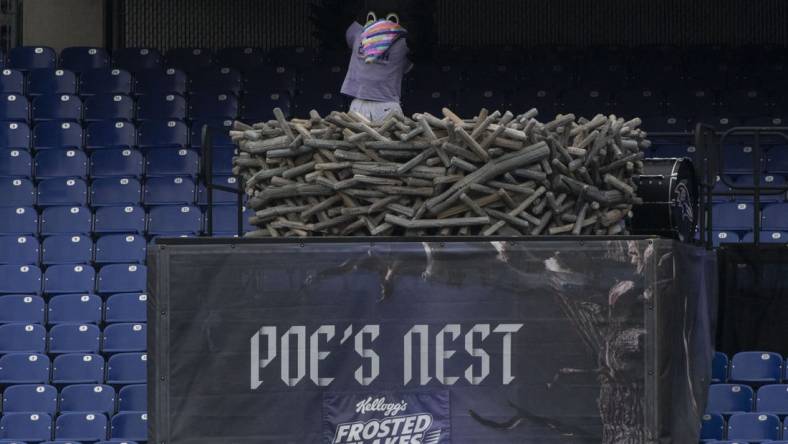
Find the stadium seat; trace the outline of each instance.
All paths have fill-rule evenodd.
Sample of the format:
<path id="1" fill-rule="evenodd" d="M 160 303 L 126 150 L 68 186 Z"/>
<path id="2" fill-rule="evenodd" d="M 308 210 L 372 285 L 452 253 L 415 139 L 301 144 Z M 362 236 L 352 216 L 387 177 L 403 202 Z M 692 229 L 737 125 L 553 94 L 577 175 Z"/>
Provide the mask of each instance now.
<path id="1" fill-rule="evenodd" d="M 766 160 L 765 162 L 766 172 L 772 174 L 788 175 L 788 145 L 777 145 L 769 147 L 766 151 Z"/>
<path id="2" fill-rule="evenodd" d="M 715 352 L 712 362 L 712 383 L 722 383 L 727 382 L 728 376 L 729 360 L 726 354 L 719 352 Z"/>
<path id="3" fill-rule="evenodd" d="M 93 442 L 107 438 L 108 419 L 104 414 L 97 413 L 75 412 L 64 412 L 56 420 L 55 433 L 56 439 L 63 439 Z"/>
<path id="4" fill-rule="evenodd" d="M 36 195 L 35 186 L 32 181 L 22 178 L 0 177 L 0 195 L 4 196 L 2 201 L 0 201 L 0 205 L 11 207 L 34 206 L 36 202 Z"/>
<path id="5" fill-rule="evenodd" d="M 76 76 L 73 72 L 68 70 L 44 68 L 31 70 L 28 74 L 27 91 L 27 96 L 37 96 L 47 94 L 76 94 L 77 90 L 77 83 Z"/>
<path id="6" fill-rule="evenodd" d="M 189 73 L 198 72 L 212 67 L 213 59 L 211 51 L 204 48 L 175 48 L 170 50 L 166 54 L 166 62 L 167 66 L 177 68 Z"/>
<path id="7" fill-rule="evenodd" d="M 195 176 L 199 173 L 200 159 L 198 153 L 193 150 L 182 148 L 161 148 L 152 150 L 146 155 L 146 173 L 147 177 L 166 176 Z"/>
<path id="8" fill-rule="evenodd" d="M 245 94 L 241 102 L 240 120 L 248 122 L 263 122 L 271 120 L 274 118 L 272 110 L 277 107 L 281 109 L 286 117 L 290 117 L 290 99 L 288 95 L 283 93 L 276 92 L 264 94 Z"/>
<path id="9" fill-rule="evenodd" d="M 788 243 L 788 232 L 776 231 L 760 231 L 759 242 L 764 243 L 783 244 Z M 742 243 L 754 243 L 754 233 L 748 232 L 742 239 Z"/>
<path id="10" fill-rule="evenodd" d="M 31 265 L 0 265 L 0 294 L 41 294 L 41 271 L 38 267 Z M 0 342 L 4 339 L 0 336 Z"/>
<path id="11" fill-rule="evenodd" d="M 236 147 L 229 147 L 215 146 L 212 151 L 212 158 L 213 174 L 221 176 L 231 175 L 233 171 L 233 159 L 236 154 Z"/>
<path id="12" fill-rule="evenodd" d="M 89 236 L 76 234 L 72 235 L 56 235 L 45 238 L 43 242 L 43 257 L 42 262 L 44 265 L 67 264 L 81 264 L 90 263 L 93 257 L 93 243 Z"/>
<path id="13" fill-rule="evenodd" d="M 202 120 L 207 119 L 220 119 L 233 120 L 238 116 L 239 106 L 237 97 L 233 94 L 229 94 L 221 93 L 217 94 L 213 93 L 204 93 L 200 94 L 191 94 L 189 102 L 189 118 L 193 120 L 198 119 Z"/>
<path id="14" fill-rule="evenodd" d="M 191 206 L 165 205 L 151 207 L 148 217 L 148 234 L 154 236 L 169 236 L 198 235 L 202 230 L 202 214 L 198 207 Z"/>
<path id="15" fill-rule="evenodd" d="M 0 265 L 33 265 L 38 264 L 40 247 L 37 238 L 30 236 L 0 236 Z"/>
<path id="16" fill-rule="evenodd" d="M 701 420 L 701 424 L 700 439 L 704 442 L 718 440 L 724 439 L 725 429 L 725 425 L 723 416 L 719 414 L 704 414 Z"/>
<path id="17" fill-rule="evenodd" d="M 324 91 L 326 92 L 302 93 L 296 97 L 293 115 L 302 118 L 309 118 L 310 112 L 313 110 L 317 111 L 321 116 L 328 116 L 332 111 L 346 109 L 345 99 L 339 93 Z M 416 94 L 406 97 L 404 101 L 409 110 L 419 109 L 419 112 L 434 112 L 440 104 L 434 103 L 429 103 L 433 97 L 428 93 L 423 94 Z"/>
<path id="18" fill-rule="evenodd" d="M 0 235 L 37 235 L 39 230 L 38 227 L 38 215 L 33 207 L 0 207 Z"/>
<path id="19" fill-rule="evenodd" d="M 108 441 L 100 441 L 95 444 L 139 444 L 135 441 L 125 440 L 110 440 Z"/>
<path id="20" fill-rule="evenodd" d="M 154 121 L 146 121 L 142 123 L 138 131 L 138 142 L 139 146 L 144 148 L 159 147 L 183 147 L 187 146 L 189 132 L 188 128 L 182 121 L 172 120 L 165 121 L 158 120 Z"/>
<path id="21" fill-rule="evenodd" d="M 44 209 L 41 218 L 41 223 L 40 234 L 45 236 L 59 234 L 90 234 L 92 226 L 92 216 L 90 210 L 85 207 L 73 206 L 71 207 L 51 207 Z"/>
<path id="22" fill-rule="evenodd" d="M 756 411 L 772 413 L 780 416 L 784 416 L 788 415 L 788 384 L 775 384 L 760 387 L 757 392 Z"/>
<path id="23" fill-rule="evenodd" d="M 114 385 L 145 384 L 147 379 L 147 354 L 143 353 L 122 353 L 116 354 L 109 357 L 107 369 L 107 383 Z"/>
<path id="24" fill-rule="evenodd" d="M 0 354 L 13 353 L 43 353 L 46 348 L 46 331 L 43 326 L 36 324 L 22 323 L 0 324 Z"/>
<path id="25" fill-rule="evenodd" d="M 0 93 L 7 94 L 15 94 L 22 95 L 24 94 L 25 80 L 24 73 L 20 71 L 12 69 L 3 69 L 0 73 Z"/>
<path id="26" fill-rule="evenodd" d="M 146 322 L 147 318 L 146 307 L 147 301 L 147 295 L 139 293 L 123 293 L 113 295 L 108 298 L 106 303 L 105 322 L 110 323 L 133 322 Z"/>
<path id="27" fill-rule="evenodd" d="M 783 375 L 783 359 L 778 353 L 764 352 L 757 352 L 742 352 L 735 354 L 731 360 L 730 371 L 730 380 L 735 382 L 757 384 L 779 383 Z"/>
<path id="28" fill-rule="evenodd" d="M 118 396 L 118 412 L 129 411 L 147 411 L 147 386 L 144 384 L 136 384 L 132 385 L 128 385 L 120 389 Z"/>
<path id="29" fill-rule="evenodd" d="M 613 109 L 616 115 L 622 115 L 626 116 L 639 114 L 646 115 L 657 115 L 661 113 L 661 108 L 663 97 L 661 93 L 646 87 L 646 88 L 625 89 L 615 93 Z"/>
<path id="30" fill-rule="evenodd" d="M 148 430 L 147 421 L 148 417 L 147 413 L 141 412 L 120 412 L 112 418 L 111 437 L 116 438 L 142 441 L 146 441 L 148 436 Z"/>
<path id="31" fill-rule="evenodd" d="M 91 187 L 91 205 L 95 207 L 105 206 L 130 205 L 136 205 L 141 202 L 142 194 L 142 189 L 141 185 L 137 179 L 124 177 L 120 178 L 115 177 L 113 178 L 105 178 L 95 179 Z"/>
<path id="32" fill-rule="evenodd" d="M 728 422 L 728 440 L 734 440 L 739 439 L 751 442 L 761 442 L 775 440 L 780 437 L 780 431 L 781 427 L 779 418 L 773 414 L 755 413 L 739 413 L 732 416 Z"/>
<path id="33" fill-rule="evenodd" d="M 36 153 L 35 159 L 36 179 L 63 178 L 82 178 L 87 176 L 88 162 L 86 154 L 82 151 L 71 149 L 65 149 L 61 150 L 47 150 Z"/>
<path id="34" fill-rule="evenodd" d="M 140 206 L 114 206 L 112 207 L 101 207 L 96 210 L 94 230 L 96 234 L 127 233 L 133 233 L 140 234 L 145 232 L 145 212 Z"/>
<path id="35" fill-rule="evenodd" d="M 31 131 L 28 125 L 24 123 L 14 122 L 6 122 L 4 123 L 0 123 L 0 148 L 4 149 L 19 150 L 29 150 L 31 142 Z"/>
<path id="36" fill-rule="evenodd" d="M 776 231 L 788 230 L 788 204 L 775 204 L 767 207 L 762 210 L 762 229 Z"/>
<path id="37" fill-rule="evenodd" d="M 82 117 L 82 102 L 79 96 L 66 94 L 59 95 L 55 94 L 37 96 L 33 101 L 32 108 L 32 117 L 34 121 L 57 120 L 61 120 L 77 122 L 81 121 Z"/>
<path id="38" fill-rule="evenodd" d="M 235 145 L 229 135 L 229 130 L 232 128 L 233 120 L 227 119 L 197 119 L 192 122 L 191 128 L 190 141 L 192 147 L 202 147 L 203 127 L 207 125 L 211 128 L 212 140 L 214 148 L 230 147 L 234 148 Z"/>
<path id="39" fill-rule="evenodd" d="M 39 184 L 37 190 L 37 202 L 39 207 L 73 205 L 86 205 L 88 198 L 87 183 L 82 179 L 64 178 L 44 179 Z"/>
<path id="40" fill-rule="evenodd" d="M 37 150 L 55 148 L 64 148 L 81 149 L 84 144 L 83 137 L 83 128 L 79 123 L 58 121 L 44 121 L 35 125 L 33 132 L 33 145 Z"/>
<path id="41" fill-rule="evenodd" d="M 264 50 L 259 48 L 243 47 L 222 48 L 218 53 L 216 57 L 217 61 L 220 65 L 234 68 L 245 73 L 249 71 L 253 71 L 261 68 L 265 66 L 266 54 Z"/>
<path id="42" fill-rule="evenodd" d="M 9 439 L 0 439 L 0 444 L 26 444 L 28 443 L 19 440 Z"/>
<path id="43" fill-rule="evenodd" d="M 221 205 L 236 204 L 238 200 L 238 197 L 236 193 L 215 189 L 214 188 L 212 199 L 214 205 Z M 222 176 L 214 175 L 213 180 L 214 184 L 232 188 L 238 190 L 238 179 L 234 176 Z M 201 183 L 198 192 L 198 201 L 199 205 L 208 205 L 208 193 L 205 184 Z M 246 196 L 245 194 L 242 197 L 244 201 Z"/>
<path id="44" fill-rule="evenodd" d="M 98 292 L 101 294 L 110 294 L 134 292 L 143 292 L 146 288 L 146 276 L 147 270 L 144 265 L 134 264 L 111 264 L 103 266 L 99 272 L 98 285 Z"/>
<path id="45" fill-rule="evenodd" d="M 102 121 L 91 123 L 88 127 L 86 134 L 86 146 L 88 149 L 111 148 L 130 148 L 136 146 L 136 128 L 132 123 L 119 121 Z"/>
<path id="46" fill-rule="evenodd" d="M 105 49 L 92 47 L 69 47 L 63 49 L 60 54 L 60 66 L 66 69 L 81 73 L 94 69 L 108 68 L 110 63 L 109 54 Z"/>
<path id="47" fill-rule="evenodd" d="M 134 101 L 130 96 L 122 94 L 99 94 L 85 98 L 83 120 L 86 122 L 95 122 L 103 120 L 126 121 L 130 121 L 134 119 Z"/>
<path id="48" fill-rule="evenodd" d="M 100 264 L 123 263 L 145 263 L 146 256 L 147 244 L 144 237 L 131 234 L 117 234 L 103 236 L 98 239 L 96 243 L 96 252 L 95 263 Z"/>
<path id="49" fill-rule="evenodd" d="M 49 382 L 50 376 L 50 360 L 48 356 L 43 354 L 19 353 L 10 353 L 0 356 L 0 384 L 8 385 L 13 384 L 45 384 Z"/>
<path id="50" fill-rule="evenodd" d="M 714 204 L 712 211 L 712 220 L 714 224 L 714 228 L 720 230 L 738 230 L 745 231 L 752 230 L 754 219 L 754 210 L 753 205 L 741 202 L 739 203 L 722 203 Z"/>
<path id="51" fill-rule="evenodd" d="M 48 68 L 52 69 L 56 67 L 57 62 L 57 58 L 55 50 L 49 47 L 20 46 L 11 49 L 8 54 L 8 67 L 23 70 L 30 70 L 40 68 Z"/>
<path id="52" fill-rule="evenodd" d="M 30 112 L 31 108 L 29 100 L 25 96 L 16 94 L 0 94 L 0 121 L 21 122 L 28 122 L 30 119 Z"/>
<path id="53" fill-rule="evenodd" d="M 84 96 L 103 94 L 126 95 L 131 94 L 132 88 L 132 76 L 128 71 L 121 69 L 100 68 L 83 72 L 80 77 L 80 94 Z"/>
<path id="54" fill-rule="evenodd" d="M 187 115 L 187 105 L 186 100 L 182 95 L 169 93 L 167 94 L 149 94 L 141 96 L 137 99 L 136 112 L 137 119 L 141 121 L 154 120 L 185 120 Z"/>
<path id="55" fill-rule="evenodd" d="M 103 357 L 97 354 L 72 353 L 55 356 L 52 367 L 52 383 L 64 385 L 75 384 L 104 384 L 105 361 Z"/>
<path id="56" fill-rule="evenodd" d="M 52 419 L 49 414 L 43 413 L 5 413 L 0 420 L 0 436 L 7 437 L 12 437 L 30 442 L 40 442 L 50 439 L 52 430 Z"/>
<path id="57" fill-rule="evenodd" d="M 188 177 L 153 177 L 146 181 L 144 193 L 144 200 L 146 205 L 185 204 L 192 204 L 195 200 L 195 185 L 193 180 Z"/>
<path id="58" fill-rule="evenodd" d="M 314 67 L 305 72 L 301 73 L 301 79 L 299 83 L 298 96 L 308 95 L 309 96 L 321 95 L 327 92 L 339 96 L 338 92 L 345 78 L 347 70 L 348 56 L 343 55 L 343 60 L 336 63 L 329 61 Z"/>
<path id="59" fill-rule="evenodd" d="M 96 325 L 88 324 L 60 324 L 50 328 L 49 339 L 49 354 L 84 353 L 97 353 L 100 348 L 100 339 L 101 333 L 99 329 Z"/>
<path id="60" fill-rule="evenodd" d="M 0 297 L 0 324 L 11 323 L 38 324 L 43 324 L 46 315 L 44 299 L 39 296 L 29 295 L 6 295 Z"/>
<path id="61" fill-rule="evenodd" d="M 752 388 L 746 385 L 730 384 L 714 384 L 710 386 L 707 408 L 707 412 L 724 414 L 728 415 L 739 412 L 749 412 L 753 410 L 753 406 L 754 394 Z"/>
<path id="62" fill-rule="evenodd" d="M 306 70 L 313 67 L 318 55 L 316 49 L 302 46 L 297 46 L 279 47 L 271 49 L 268 54 L 268 58 L 272 63 L 281 65 L 290 66 L 302 70 Z"/>
<path id="63" fill-rule="evenodd" d="M 115 402 L 116 394 L 114 389 L 110 386 L 106 385 L 84 384 L 65 386 L 60 394 L 60 412 L 97 412 L 110 415 L 115 412 Z"/>
<path id="64" fill-rule="evenodd" d="M 19 150 L 13 149 L 11 150 L 0 150 L 0 176 L 5 177 L 20 177 L 27 178 L 32 177 L 32 158 L 29 152 L 25 150 Z"/>
<path id="65" fill-rule="evenodd" d="M 135 73 L 147 69 L 160 69 L 162 60 L 161 54 L 156 49 L 142 48 L 122 48 L 114 51 L 112 55 L 113 66 Z"/>
<path id="66" fill-rule="evenodd" d="M 102 319 L 102 299 L 96 295 L 88 294 L 65 294 L 51 298 L 48 305 L 48 324 L 79 323 L 100 323 Z"/>
<path id="67" fill-rule="evenodd" d="M 115 149 L 99 150 L 92 153 L 90 159 L 90 176 L 95 179 L 97 178 L 118 177 L 133 177 L 138 178 L 143 175 L 144 165 L 144 159 L 142 155 L 139 151 L 129 148 Z"/>
<path id="68" fill-rule="evenodd" d="M 236 205 L 218 205 L 213 207 L 213 231 L 214 236 L 219 236 L 232 237 L 237 236 L 237 209 Z M 254 215 L 254 211 L 250 209 L 245 209 L 242 215 L 243 229 L 243 233 L 253 231 L 249 222 L 249 218 Z M 208 229 L 208 213 L 206 209 L 205 221 L 205 228 L 206 234 Z"/>
<path id="69" fill-rule="evenodd" d="M 55 265 L 48 267 L 44 275 L 44 292 L 48 294 L 87 293 L 91 292 L 95 285 L 95 270 L 89 265 L 82 265 L 65 264 L 61 265 Z"/>
<path id="70" fill-rule="evenodd" d="M 165 70 L 159 69 L 144 70 L 139 72 L 134 76 L 135 80 L 135 93 L 140 96 L 151 94 L 185 94 L 187 90 L 188 80 L 186 75 L 183 71 L 173 68 L 169 68 Z"/>
<path id="71" fill-rule="evenodd" d="M 221 94 L 228 94 L 237 95 L 241 93 L 242 87 L 242 77 L 240 72 L 235 69 L 228 67 L 223 67 L 219 68 L 213 67 L 213 68 L 202 70 L 198 72 L 193 72 L 189 74 L 189 91 L 193 93 L 214 96 Z"/>
<path id="72" fill-rule="evenodd" d="M 103 346 L 102 351 L 105 353 L 116 353 L 139 352 L 145 351 L 147 347 L 146 325 L 142 323 L 118 323 L 109 325 L 104 329 Z"/>
<path id="73" fill-rule="evenodd" d="M 42 412 L 53 415 L 57 412 L 58 406 L 58 394 L 56 388 L 50 385 L 28 384 L 8 386 L 3 393 L 3 398 L 2 409 L 4 413 L 17 412 Z"/>

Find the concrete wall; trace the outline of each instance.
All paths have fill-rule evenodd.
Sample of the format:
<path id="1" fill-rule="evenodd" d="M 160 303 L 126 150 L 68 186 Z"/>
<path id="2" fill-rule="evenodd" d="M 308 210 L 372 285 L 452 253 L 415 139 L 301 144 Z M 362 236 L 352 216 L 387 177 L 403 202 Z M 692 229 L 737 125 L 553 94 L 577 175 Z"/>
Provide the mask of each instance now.
<path id="1" fill-rule="evenodd" d="M 104 0 L 24 0 L 22 9 L 23 19 L 23 32 L 22 45 L 30 45 L 51 46 L 57 50 L 71 46 L 93 46 L 102 47 L 105 43 L 104 27 L 105 13 Z"/>

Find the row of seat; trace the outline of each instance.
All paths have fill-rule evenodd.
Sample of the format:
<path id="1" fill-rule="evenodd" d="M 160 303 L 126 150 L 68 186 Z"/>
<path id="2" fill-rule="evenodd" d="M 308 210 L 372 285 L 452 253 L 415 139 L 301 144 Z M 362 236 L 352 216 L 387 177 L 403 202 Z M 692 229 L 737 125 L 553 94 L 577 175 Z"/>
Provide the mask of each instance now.
<path id="1" fill-rule="evenodd" d="M 8 386 L 2 393 L 2 413 L 44 413 L 52 415 L 69 412 L 96 412 L 111 415 L 117 412 L 130 411 L 147 411 L 147 387 L 144 383 L 124 386 L 117 391 L 114 387 L 108 385 L 82 384 L 66 385 L 60 390 L 51 385 L 25 384 Z"/>
<path id="2" fill-rule="evenodd" d="M 756 234 L 750 231 L 742 233 L 733 231 L 713 231 L 713 243 L 714 247 L 718 247 L 723 244 L 754 243 L 756 238 Z M 760 243 L 769 244 L 783 244 L 788 243 L 788 231 L 760 231 L 757 237 Z"/>
<path id="3" fill-rule="evenodd" d="M 105 440 L 96 442 L 95 444 L 139 444 L 135 441 L 127 440 Z M 56 441 L 46 441 L 39 444 L 83 444 L 79 442 L 71 440 L 58 440 Z M 11 439 L 7 440 L 3 439 L 0 439 L 0 444 L 27 444 L 26 442 L 19 440 Z"/>
<path id="4" fill-rule="evenodd" d="M 141 352 L 113 354 L 106 359 L 100 354 L 79 353 L 61 354 L 51 358 L 47 355 L 38 353 L 11 353 L 0 356 L 0 384 L 8 386 L 23 384 L 51 384 L 55 385 L 90 384 L 107 384 L 117 386 L 121 386 L 137 384 L 145 384 L 147 379 L 147 354 Z"/>
<path id="5" fill-rule="evenodd" d="M 779 383 L 784 380 L 788 383 L 788 373 L 784 373 L 788 367 L 788 362 L 779 353 L 756 351 L 738 352 L 730 358 L 725 353 L 715 352 L 712 362 L 712 383 L 731 382 L 761 384 Z"/>
<path id="6" fill-rule="evenodd" d="M 13 323 L 9 324 L 0 324 L 0 354 L 23 352 L 48 353 L 52 354 L 75 353 L 120 353 L 146 351 L 146 325 L 142 323 L 125 323 L 111 324 L 102 329 L 94 324 L 83 324 L 71 323 L 54 325 L 47 330 L 42 324 L 32 324 Z"/>
<path id="7" fill-rule="evenodd" d="M 0 265 L 40 265 L 77 264 L 93 263 L 97 265 L 131 263 L 144 263 L 146 258 L 147 244 L 145 237 L 133 234 L 111 234 L 98 237 L 95 242 L 88 236 L 80 234 L 65 234 L 45 237 L 42 242 L 32 236 L 0 236 Z M 4 317 L 0 310 L 0 320 Z"/>
<path id="8" fill-rule="evenodd" d="M 0 296 L 0 325 L 8 323 L 43 324 L 54 325 L 68 323 L 145 323 L 147 319 L 146 304 L 148 295 L 141 293 L 123 293 L 107 296 L 106 303 L 102 297 L 92 294 L 66 294 L 54 296 L 47 301 L 39 295 L 8 295 Z"/>
<path id="9" fill-rule="evenodd" d="M 726 420 L 722 415 L 714 414 L 705 414 L 702 420 L 701 433 L 701 442 L 708 444 L 721 444 L 725 443 L 734 444 L 769 443 L 773 444 L 788 443 L 788 441 L 777 441 L 784 437 L 788 437 L 788 417 L 783 424 L 777 415 L 765 413 L 736 413 Z"/>
<path id="10" fill-rule="evenodd" d="M 93 442 L 109 438 L 122 439 L 147 440 L 147 412 L 121 412 L 112 416 L 110 421 L 104 413 L 90 412 L 70 412 L 58 415 L 55 421 L 48 413 L 6 413 L 0 419 L 0 437 L 24 440 L 28 442 L 43 442 L 53 438 Z"/>
<path id="11" fill-rule="evenodd" d="M 753 203 L 740 201 L 738 202 L 725 202 L 713 204 L 712 211 L 712 221 L 716 230 L 725 231 L 738 231 L 747 232 L 752 231 L 755 213 L 755 209 Z M 788 231 L 788 204 L 782 203 L 776 203 L 762 205 L 761 214 L 761 226 L 763 230 L 770 231 Z"/>
<path id="12" fill-rule="evenodd" d="M 743 412 L 764 412 L 784 416 L 788 415 L 788 384 L 771 384 L 762 386 L 755 392 L 749 385 L 733 384 L 711 384 L 706 412 L 727 415 Z"/>
<path id="13" fill-rule="evenodd" d="M 111 294 L 144 292 L 146 287 L 146 277 L 147 269 L 145 265 L 135 264 L 111 264 L 103 265 L 97 273 L 92 265 L 77 264 L 49 265 L 44 274 L 39 267 L 32 265 L 0 265 L 0 294 L 39 294 L 43 293 L 49 295 L 62 294 L 91 293 L 95 291 L 100 294 Z"/>

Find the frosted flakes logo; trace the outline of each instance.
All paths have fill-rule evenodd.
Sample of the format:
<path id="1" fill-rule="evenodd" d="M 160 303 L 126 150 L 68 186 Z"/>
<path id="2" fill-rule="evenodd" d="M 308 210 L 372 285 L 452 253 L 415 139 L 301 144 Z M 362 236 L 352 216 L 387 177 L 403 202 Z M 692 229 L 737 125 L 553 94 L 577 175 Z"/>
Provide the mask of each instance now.
<path id="1" fill-rule="evenodd" d="M 386 397 L 370 397 L 355 404 L 355 411 L 358 415 L 375 416 L 383 415 L 383 417 L 338 424 L 332 442 L 334 444 L 437 444 L 441 438 L 441 429 L 430 430 L 434 423 L 432 414 L 423 412 L 399 415 L 407 412 L 408 404 L 405 400 L 388 401 Z"/>

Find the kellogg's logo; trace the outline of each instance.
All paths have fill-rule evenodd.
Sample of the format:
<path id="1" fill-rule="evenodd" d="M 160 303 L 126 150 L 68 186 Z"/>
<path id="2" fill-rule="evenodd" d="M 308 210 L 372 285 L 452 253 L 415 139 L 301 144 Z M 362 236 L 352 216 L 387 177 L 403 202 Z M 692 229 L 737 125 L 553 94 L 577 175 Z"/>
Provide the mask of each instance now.
<path id="1" fill-rule="evenodd" d="M 386 416 L 392 416 L 404 411 L 407 409 L 407 402 L 401 400 L 397 403 L 387 403 L 385 397 L 374 399 L 370 397 L 356 404 L 356 413 L 365 414 L 371 412 L 382 412 Z"/>

